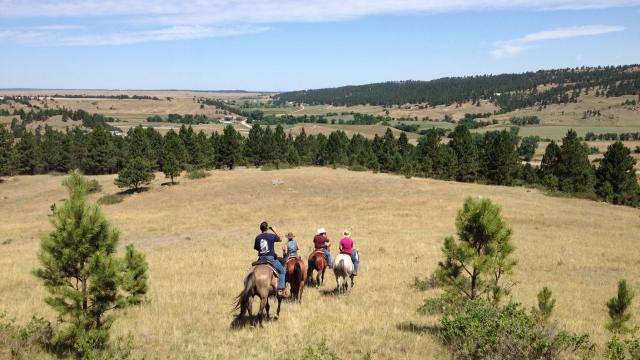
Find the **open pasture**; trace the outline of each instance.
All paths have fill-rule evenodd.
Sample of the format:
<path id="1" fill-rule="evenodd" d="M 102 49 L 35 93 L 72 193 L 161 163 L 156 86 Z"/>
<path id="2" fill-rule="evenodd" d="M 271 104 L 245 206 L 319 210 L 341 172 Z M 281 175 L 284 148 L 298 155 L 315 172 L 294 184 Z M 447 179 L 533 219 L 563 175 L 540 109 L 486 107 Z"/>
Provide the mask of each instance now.
<path id="1" fill-rule="evenodd" d="M 433 318 L 419 316 L 415 310 L 430 293 L 421 293 L 409 287 L 415 276 L 428 276 L 442 257 L 440 249 L 444 237 L 455 233 L 454 218 L 465 197 L 487 197 L 503 207 L 504 216 L 513 229 L 517 263 L 512 280 L 517 283 L 512 292 L 513 300 L 534 306 L 536 293 L 544 286 L 549 286 L 557 299 L 554 319 L 570 330 L 589 332 L 600 346 L 607 340 L 605 301 L 614 294 L 617 279 L 626 278 L 636 290 L 640 285 L 639 210 L 586 200 L 550 197 L 532 189 L 459 183 L 323 168 L 303 168 L 268 172 L 255 169 L 213 171 L 210 177 L 198 180 L 179 179 L 179 186 L 160 186 L 165 180 L 158 174 L 149 191 L 129 196 L 121 203 L 102 207 L 106 215 L 121 232 L 121 248 L 132 242 L 146 254 L 150 267 L 150 303 L 129 310 L 114 323 L 114 336 L 132 332 L 138 356 L 144 353 L 149 358 L 225 359 L 230 358 L 300 358 L 304 347 L 324 340 L 342 359 L 363 358 L 367 352 L 375 359 L 448 359 L 437 341 L 422 329 L 435 324 Z M 319 290 L 306 288 L 302 305 L 284 303 L 280 319 L 266 324 L 263 329 L 247 327 L 237 330 L 230 329 L 232 301 L 241 289 L 243 277 L 256 254 L 252 248 L 259 221 L 268 220 L 282 232 L 294 231 L 304 254 L 308 254 L 315 229 L 323 225 L 334 243 L 341 229 L 350 228 L 361 254 L 361 270 L 351 295 L 340 297 L 332 295 L 335 284 L 331 270 L 327 273 L 325 285 Z M 53 312 L 42 302 L 46 291 L 31 273 L 37 265 L 38 238 L 52 230 L 47 218 L 51 203 L 59 204 L 67 196 L 61 184 L 64 177 L 45 175 L 8 178 L 0 187 L 0 295 L 0 309 L 24 324 L 35 314 L 53 320 Z M 114 176 L 96 176 L 105 193 L 115 193 Z"/>

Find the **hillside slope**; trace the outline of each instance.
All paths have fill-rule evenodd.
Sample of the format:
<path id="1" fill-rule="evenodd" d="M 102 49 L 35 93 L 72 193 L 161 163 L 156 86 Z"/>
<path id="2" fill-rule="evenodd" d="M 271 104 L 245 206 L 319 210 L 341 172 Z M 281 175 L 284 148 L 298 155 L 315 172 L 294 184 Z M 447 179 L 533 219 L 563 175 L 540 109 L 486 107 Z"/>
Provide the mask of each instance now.
<path id="1" fill-rule="evenodd" d="M 150 265 L 150 303 L 128 311 L 115 322 L 114 335 L 133 333 L 136 348 L 151 358 L 300 358 L 303 346 L 323 340 L 343 358 L 362 358 L 368 350 L 376 358 L 447 358 L 436 341 L 419 327 L 434 324 L 433 319 L 417 316 L 416 309 L 430 293 L 421 293 L 409 288 L 415 276 L 428 276 L 441 258 L 440 248 L 444 237 L 455 232 L 454 217 L 466 196 L 488 197 L 502 206 L 506 218 L 513 228 L 518 264 L 515 271 L 513 297 L 531 307 L 538 290 L 548 285 L 557 297 L 555 320 L 572 330 L 589 332 L 601 346 L 608 336 L 603 326 L 607 316 L 604 302 L 615 292 L 615 282 L 624 276 L 635 289 L 640 285 L 638 222 L 640 210 L 584 200 L 549 197 L 529 189 L 486 186 L 320 168 L 304 168 L 272 172 L 249 169 L 215 172 L 205 180 L 182 180 L 178 186 L 162 187 L 160 173 L 150 191 L 128 197 L 122 203 L 103 207 L 107 216 L 121 231 L 121 246 L 134 242 L 145 253 Z M 302 305 L 284 303 L 280 320 L 267 324 L 264 329 L 230 330 L 232 301 L 240 290 L 249 264 L 254 258 L 253 241 L 259 222 L 266 219 L 284 232 L 293 231 L 301 244 L 303 254 L 308 254 L 316 227 L 326 227 L 332 241 L 338 240 L 338 231 L 350 227 L 362 254 L 361 274 L 351 295 L 339 298 L 329 295 L 335 284 L 330 270 L 321 291 L 306 288 Z M 0 309 L 24 324 L 33 314 L 53 319 L 53 314 L 43 302 L 44 289 L 30 272 L 37 264 L 38 238 L 52 229 L 47 218 L 50 205 L 66 198 L 60 176 L 10 177 L 0 188 L 0 251 L 0 292 L 3 296 Z M 106 194 L 116 192 L 112 176 L 98 176 Z"/>

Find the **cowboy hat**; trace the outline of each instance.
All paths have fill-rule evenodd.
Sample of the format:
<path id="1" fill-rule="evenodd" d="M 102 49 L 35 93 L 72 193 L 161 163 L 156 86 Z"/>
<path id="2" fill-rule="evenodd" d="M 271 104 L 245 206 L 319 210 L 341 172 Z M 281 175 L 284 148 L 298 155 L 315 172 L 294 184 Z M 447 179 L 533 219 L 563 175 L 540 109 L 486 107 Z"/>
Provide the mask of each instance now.
<path id="1" fill-rule="evenodd" d="M 322 227 L 318 229 L 317 232 L 318 236 L 320 234 L 326 233 L 326 230 Z"/>
<path id="2" fill-rule="evenodd" d="M 344 236 L 351 236 L 351 234 L 350 230 L 344 230 L 343 233 Z"/>
<path id="3" fill-rule="evenodd" d="M 286 236 L 288 239 L 293 239 L 295 237 L 293 233 L 292 232 L 288 232 Z"/>

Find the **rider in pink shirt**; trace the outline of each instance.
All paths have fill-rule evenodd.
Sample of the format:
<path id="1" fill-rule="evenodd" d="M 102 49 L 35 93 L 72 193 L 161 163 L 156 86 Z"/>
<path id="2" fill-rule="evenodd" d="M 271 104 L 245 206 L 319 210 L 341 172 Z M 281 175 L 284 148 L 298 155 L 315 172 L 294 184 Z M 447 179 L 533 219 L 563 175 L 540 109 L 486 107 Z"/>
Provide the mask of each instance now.
<path id="1" fill-rule="evenodd" d="M 344 237 L 340 240 L 339 244 L 341 253 L 349 254 L 351 256 L 354 266 L 354 274 L 352 275 L 357 275 L 358 269 L 358 265 L 359 261 L 358 258 L 357 251 L 354 251 L 354 242 L 350 235 L 351 235 L 349 230 L 345 230 L 343 233 Z"/>

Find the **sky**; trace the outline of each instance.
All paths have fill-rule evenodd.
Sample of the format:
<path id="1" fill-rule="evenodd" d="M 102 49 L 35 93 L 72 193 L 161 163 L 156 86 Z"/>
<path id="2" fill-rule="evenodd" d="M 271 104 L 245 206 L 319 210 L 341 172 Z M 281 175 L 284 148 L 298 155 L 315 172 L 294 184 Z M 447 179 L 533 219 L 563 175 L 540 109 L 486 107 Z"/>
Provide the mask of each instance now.
<path id="1" fill-rule="evenodd" d="M 101 89 L 166 89 L 284 91 L 402 80 L 428 80 L 442 77 L 520 72 L 569 67 L 632 64 L 640 63 L 640 0 L 498 0 L 145 0 L 0 0 L 0 88 Z"/>

